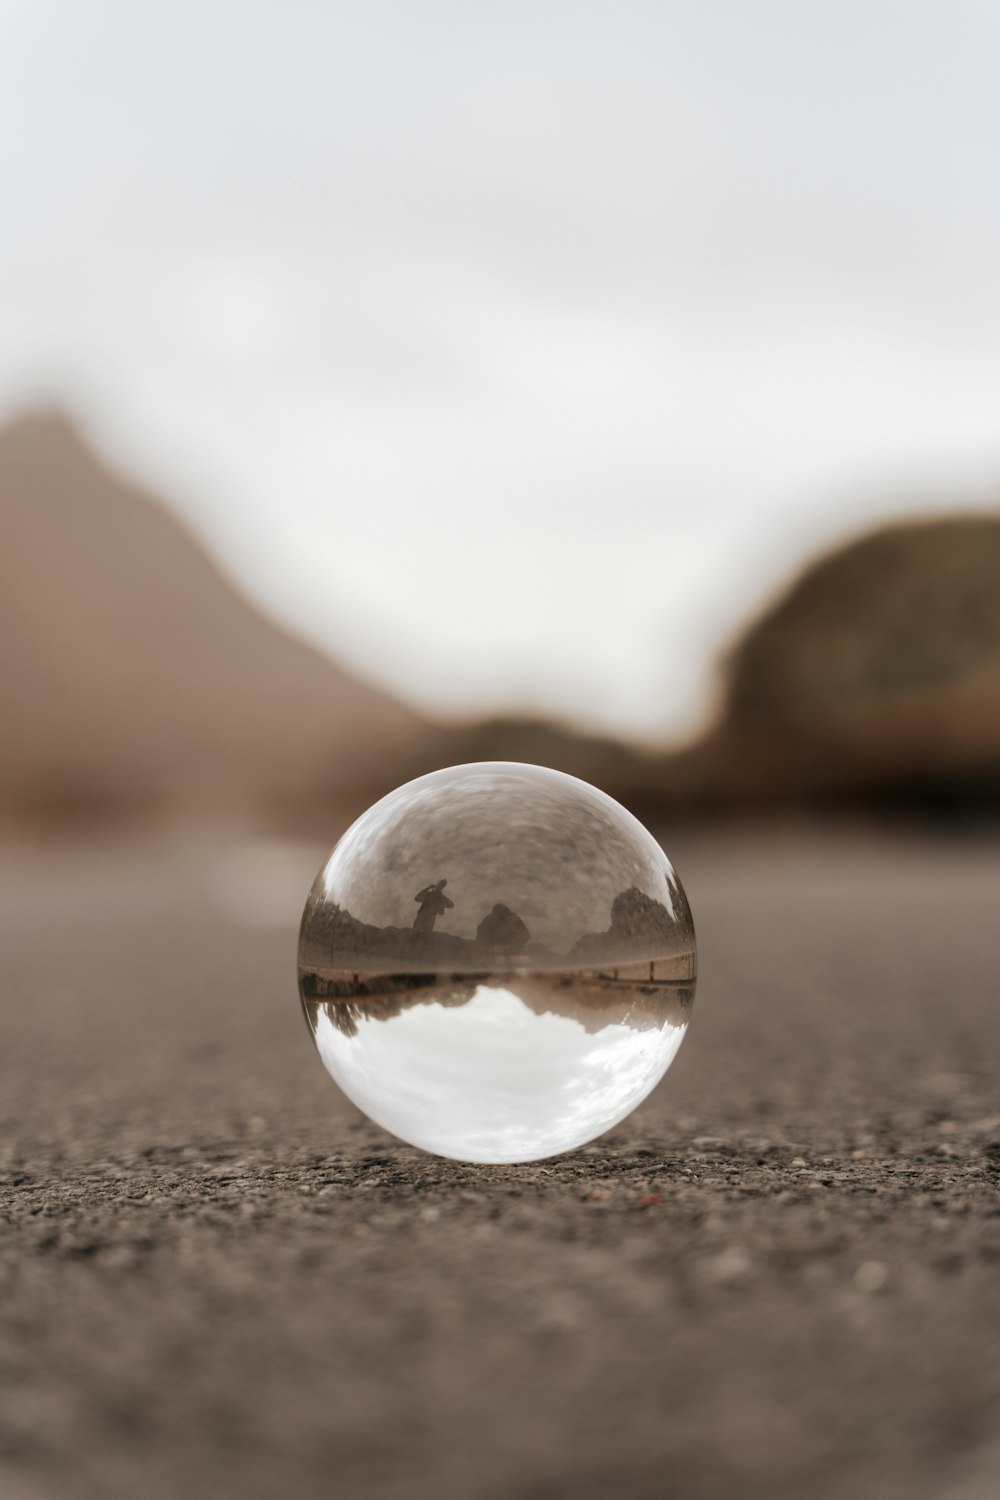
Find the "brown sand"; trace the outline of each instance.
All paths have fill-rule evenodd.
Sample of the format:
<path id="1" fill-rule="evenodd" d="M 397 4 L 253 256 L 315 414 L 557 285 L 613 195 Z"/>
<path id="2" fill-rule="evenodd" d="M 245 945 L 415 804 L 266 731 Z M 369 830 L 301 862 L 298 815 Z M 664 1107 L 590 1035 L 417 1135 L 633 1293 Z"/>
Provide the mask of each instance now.
<path id="1" fill-rule="evenodd" d="M 396 1143 L 357 1115 L 322 1072 L 296 1007 L 293 928 L 317 858 L 282 863 L 248 850 L 246 902 L 275 926 L 241 927 L 223 909 L 241 851 L 114 851 L 0 858 L 0 1053 L 3 1059 L 0 1261 L 0 1492 L 7 1500 L 344 1496 L 346 1500 L 626 1500 L 635 1496 L 990 1500 L 1000 1491 L 1000 855 L 998 847 L 771 834 L 766 839 L 666 840 L 687 884 L 699 930 L 701 978 L 692 1031 L 661 1090 L 623 1126 L 585 1151 L 531 1167 L 480 1169 L 432 1159 Z"/>

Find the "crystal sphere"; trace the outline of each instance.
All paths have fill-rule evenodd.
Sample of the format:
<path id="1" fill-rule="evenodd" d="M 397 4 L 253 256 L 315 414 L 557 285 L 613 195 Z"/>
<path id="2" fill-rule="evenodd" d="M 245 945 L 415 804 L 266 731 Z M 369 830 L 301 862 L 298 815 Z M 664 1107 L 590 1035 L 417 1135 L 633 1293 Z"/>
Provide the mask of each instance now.
<path id="1" fill-rule="evenodd" d="M 504 1163 L 537 1159 L 576 1148 L 621 1121 L 651 1092 L 676 1054 L 690 1017 L 695 987 L 695 940 L 689 905 L 671 865 L 652 835 L 616 801 L 579 779 L 543 767 L 493 761 L 452 767 L 415 779 L 377 802 L 342 836 L 313 885 L 303 915 L 299 948 L 299 989 L 308 1025 L 325 1067 L 351 1100 L 380 1126 L 428 1152 L 472 1162 Z"/>

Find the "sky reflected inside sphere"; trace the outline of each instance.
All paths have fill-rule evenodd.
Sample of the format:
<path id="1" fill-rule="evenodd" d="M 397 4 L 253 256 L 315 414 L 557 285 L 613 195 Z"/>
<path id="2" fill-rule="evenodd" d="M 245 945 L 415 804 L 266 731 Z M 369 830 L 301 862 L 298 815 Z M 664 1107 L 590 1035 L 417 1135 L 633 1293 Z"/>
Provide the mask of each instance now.
<path id="1" fill-rule="evenodd" d="M 574 1017 L 530 1009 L 510 987 L 480 983 L 468 1003 L 454 1008 L 419 1000 L 389 1020 L 363 1018 L 352 1038 L 335 1026 L 330 1006 L 319 1006 L 314 1039 L 325 1065 L 354 1103 L 385 1129 L 426 1150 L 467 1161 L 527 1161 L 569 1150 L 604 1132 L 629 1114 L 660 1080 L 678 1050 L 686 1026 L 669 1022 L 637 1028 L 619 1020 L 589 1031 Z"/>

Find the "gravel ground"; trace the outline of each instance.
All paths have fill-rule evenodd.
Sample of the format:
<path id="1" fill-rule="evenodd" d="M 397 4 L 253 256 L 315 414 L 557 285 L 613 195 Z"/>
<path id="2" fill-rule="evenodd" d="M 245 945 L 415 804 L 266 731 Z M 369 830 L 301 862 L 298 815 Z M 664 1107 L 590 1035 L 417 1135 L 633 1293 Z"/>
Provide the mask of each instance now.
<path id="1" fill-rule="evenodd" d="M 780 830 L 670 839 L 699 927 L 701 977 L 692 1030 L 663 1086 L 623 1125 L 590 1148 L 531 1167 L 481 1169 L 421 1156 L 365 1122 L 328 1081 L 304 1031 L 294 987 L 295 924 L 320 851 L 230 844 L 0 855 L 0 1057 L 0 1494 L 7 1500 L 337 1496 L 349 1500 L 628 1500 L 632 1497 L 993 1500 L 1000 1491 L 1000 850 L 997 845 Z"/>

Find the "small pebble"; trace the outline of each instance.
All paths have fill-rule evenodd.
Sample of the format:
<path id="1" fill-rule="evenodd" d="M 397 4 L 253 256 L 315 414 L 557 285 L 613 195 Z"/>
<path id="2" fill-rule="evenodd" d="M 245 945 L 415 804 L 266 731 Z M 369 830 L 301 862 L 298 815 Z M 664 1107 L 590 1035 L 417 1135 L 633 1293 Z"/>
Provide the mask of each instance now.
<path id="1" fill-rule="evenodd" d="M 857 1269 L 854 1276 L 854 1283 L 858 1290 L 867 1294 L 875 1293 L 883 1289 L 889 1280 L 889 1269 L 883 1262 L 875 1261 L 868 1261 L 861 1264 Z"/>

